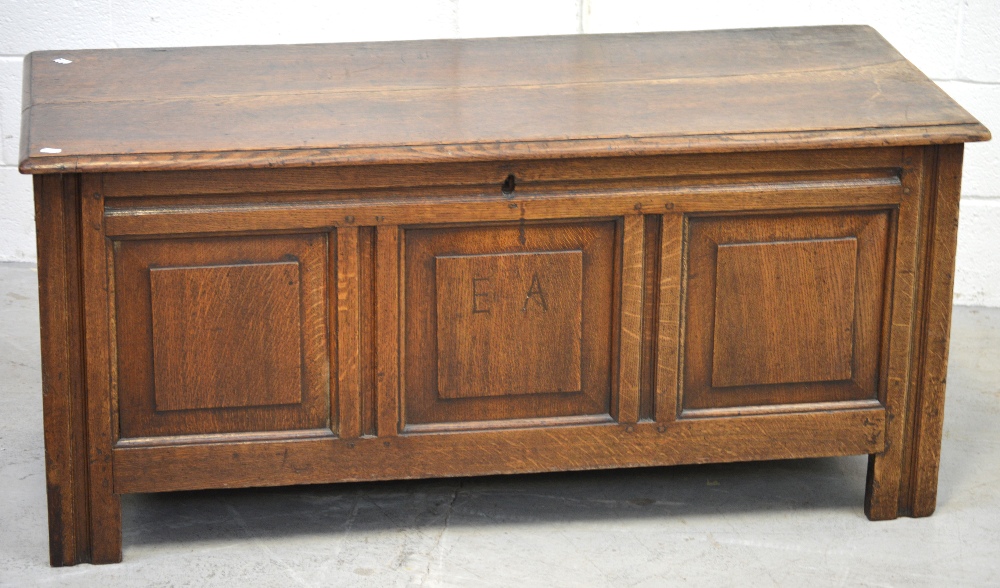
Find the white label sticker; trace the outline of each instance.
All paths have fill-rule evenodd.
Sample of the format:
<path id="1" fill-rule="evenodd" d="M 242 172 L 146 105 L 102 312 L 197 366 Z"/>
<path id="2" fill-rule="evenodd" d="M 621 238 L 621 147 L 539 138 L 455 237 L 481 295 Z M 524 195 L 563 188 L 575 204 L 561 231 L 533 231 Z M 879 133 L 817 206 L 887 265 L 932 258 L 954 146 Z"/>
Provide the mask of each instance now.
<path id="1" fill-rule="evenodd" d="M 40 151 L 41 153 L 52 154 L 57 154 L 62 152 L 62 149 L 56 148 L 41 148 Z"/>
<path id="2" fill-rule="evenodd" d="M 63 58 L 55 58 L 57 59 L 53 59 L 53 62 L 60 64 L 68 64 L 72 63 L 72 60 L 70 60 Z"/>

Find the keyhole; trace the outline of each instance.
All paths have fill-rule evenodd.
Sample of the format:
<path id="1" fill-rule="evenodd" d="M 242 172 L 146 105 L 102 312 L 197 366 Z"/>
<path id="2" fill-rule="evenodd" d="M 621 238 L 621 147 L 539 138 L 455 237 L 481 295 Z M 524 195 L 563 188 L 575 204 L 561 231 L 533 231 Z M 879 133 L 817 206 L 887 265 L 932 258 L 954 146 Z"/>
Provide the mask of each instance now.
<path id="1" fill-rule="evenodd" d="M 504 195 L 509 195 L 513 193 L 516 186 L 516 182 L 514 174 L 509 174 L 501 186 L 501 190 Z"/>

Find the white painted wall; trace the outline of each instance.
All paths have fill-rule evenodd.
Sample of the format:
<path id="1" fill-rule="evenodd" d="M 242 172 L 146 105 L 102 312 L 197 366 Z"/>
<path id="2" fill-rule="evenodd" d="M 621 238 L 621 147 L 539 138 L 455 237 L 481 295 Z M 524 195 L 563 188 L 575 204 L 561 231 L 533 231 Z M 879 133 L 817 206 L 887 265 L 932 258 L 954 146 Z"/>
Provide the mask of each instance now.
<path id="1" fill-rule="evenodd" d="M 35 257 L 31 179 L 17 174 L 22 57 L 32 50 L 122 47 L 289 43 L 701 29 L 832 24 L 871 24 L 899 50 L 998 135 L 997 141 L 967 146 L 955 298 L 958 304 L 1000 306 L 1000 147 L 1000 0 L 779 0 L 752 2 L 745 0 L 703 0 L 696 2 L 657 0 L 280 0 L 0 0 L 0 260 L 33 261 Z"/>

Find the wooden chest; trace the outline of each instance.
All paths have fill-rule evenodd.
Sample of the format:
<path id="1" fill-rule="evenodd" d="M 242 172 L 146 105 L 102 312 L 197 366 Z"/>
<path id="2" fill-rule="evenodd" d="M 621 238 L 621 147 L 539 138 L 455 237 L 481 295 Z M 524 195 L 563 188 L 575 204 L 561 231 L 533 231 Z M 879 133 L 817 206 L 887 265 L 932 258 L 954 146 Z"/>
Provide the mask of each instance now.
<path id="1" fill-rule="evenodd" d="M 866 26 L 317 45 L 38 52 L 27 57 L 21 171 L 35 174 L 51 564 L 121 560 L 121 493 L 868 454 L 870 458 L 866 512 L 871 519 L 929 515 L 935 507 L 963 142 L 989 139 L 989 132 Z"/>

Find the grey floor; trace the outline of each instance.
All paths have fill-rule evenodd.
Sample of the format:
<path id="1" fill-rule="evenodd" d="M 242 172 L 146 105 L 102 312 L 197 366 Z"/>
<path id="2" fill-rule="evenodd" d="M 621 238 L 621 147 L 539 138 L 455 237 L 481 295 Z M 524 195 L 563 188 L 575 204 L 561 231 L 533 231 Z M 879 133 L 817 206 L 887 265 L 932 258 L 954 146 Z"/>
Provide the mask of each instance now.
<path id="1" fill-rule="evenodd" d="M 124 501 L 124 564 L 48 568 L 35 271 L 31 266 L 0 265 L 0 586 L 525 586 L 665 586 L 669 585 L 756 586 L 999 586 L 1000 577 L 1000 309 L 960 308 L 955 309 L 938 511 L 930 518 L 871 523 L 862 514 L 866 458 L 860 457 L 578 473 L 125 496 Z"/>

